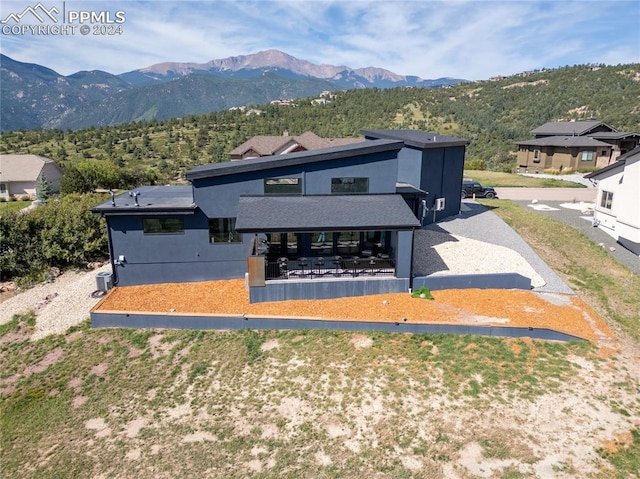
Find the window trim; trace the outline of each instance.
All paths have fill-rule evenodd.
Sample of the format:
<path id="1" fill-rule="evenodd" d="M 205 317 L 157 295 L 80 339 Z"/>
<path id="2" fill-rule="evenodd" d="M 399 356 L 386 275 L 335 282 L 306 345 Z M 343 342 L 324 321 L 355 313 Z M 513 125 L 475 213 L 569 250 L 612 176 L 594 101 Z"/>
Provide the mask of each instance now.
<path id="1" fill-rule="evenodd" d="M 143 234 L 148 235 L 179 235 L 185 233 L 184 223 L 184 219 L 180 217 L 150 217 L 142 219 Z M 179 230 L 164 230 L 162 223 L 164 221 L 175 221 L 179 222 Z M 149 221 L 159 221 L 160 231 L 148 231 L 146 223 Z"/>

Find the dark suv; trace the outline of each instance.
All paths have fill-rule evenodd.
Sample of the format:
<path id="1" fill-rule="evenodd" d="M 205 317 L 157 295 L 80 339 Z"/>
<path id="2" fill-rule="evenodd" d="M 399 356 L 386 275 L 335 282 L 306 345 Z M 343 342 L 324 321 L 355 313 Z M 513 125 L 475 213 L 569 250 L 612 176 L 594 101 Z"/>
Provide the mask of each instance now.
<path id="1" fill-rule="evenodd" d="M 497 193 L 493 187 L 483 187 L 480 183 L 472 181 L 463 181 L 461 195 L 462 198 L 471 198 L 475 194 L 476 197 L 481 197 L 490 199 L 497 198 Z"/>

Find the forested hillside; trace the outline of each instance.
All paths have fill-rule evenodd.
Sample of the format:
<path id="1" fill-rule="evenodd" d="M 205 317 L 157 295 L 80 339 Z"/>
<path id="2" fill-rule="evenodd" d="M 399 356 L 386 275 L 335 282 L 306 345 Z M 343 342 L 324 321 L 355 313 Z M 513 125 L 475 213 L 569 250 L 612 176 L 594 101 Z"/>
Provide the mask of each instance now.
<path id="1" fill-rule="evenodd" d="M 38 130 L 3 133 L 0 138 L 0 148 L 3 153 L 33 153 L 49 157 L 59 162 L 67 173 L 66 188 L 70 191 L 79 191 L 108 186 L 130 187 L 142 183 L 182 181 L 186 170 L 203 163 L 227 161 L 229 150 L 257 134 L 281 135 L 286 130 L 293 136 L 309 130 L 326 137 L 356 137 L 363 128 L 416 128 L 470 139 L 467 159 L 476 168 L 507 170 L 513 166 L 513 140 L 530 138 L 529 131 L 544 122 L 562 119 L 583 119 L 594 117 L 622 131 L 640 132 L 640 64 L 607 67 L 577 66 L 538 72 L 491 81 L 469 83 L 433 90 L 419 88 L 369 89 L 340 92 L 326 105 L 312 104 L 311 99 L 297 101 L 296 106 L 254 105 L 262 114 L 248 114 L 240 109 L 156 122 L 142 122 L 96 129 L 92 128 L 76 131 Z"/>

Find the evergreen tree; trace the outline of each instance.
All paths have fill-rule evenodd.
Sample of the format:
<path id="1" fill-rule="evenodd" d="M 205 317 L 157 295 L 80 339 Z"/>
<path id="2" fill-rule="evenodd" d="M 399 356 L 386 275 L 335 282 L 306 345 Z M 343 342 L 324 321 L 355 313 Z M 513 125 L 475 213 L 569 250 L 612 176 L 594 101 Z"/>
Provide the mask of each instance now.
<path id="1" fill-rule="evenodd" d="M 47 179 L 45 174 L 43 173 L 39 175 L 36 183 L 36 198 L 39 203 L 46 203 L 50 197 L 52 193 L 52 188 L 50 183 Z"/>

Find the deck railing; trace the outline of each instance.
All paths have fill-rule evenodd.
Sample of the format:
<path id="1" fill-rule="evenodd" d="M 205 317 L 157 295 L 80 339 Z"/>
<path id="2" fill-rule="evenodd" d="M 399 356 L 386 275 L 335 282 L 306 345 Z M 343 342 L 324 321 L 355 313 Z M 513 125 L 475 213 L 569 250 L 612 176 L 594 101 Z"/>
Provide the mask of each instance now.
<path id="1" fill-rule="evenodd" d="M 267 280 L 308 279 L 371 277 L 384 276 L 391 277 L 395 276 L 395 266 L 394 261 L 388 258 L 373 257 L 361 258 L 323 257 L 311 257 L 294 260 L 282 258 L 274 262 L 266 262 L 265 276 Z"/>

